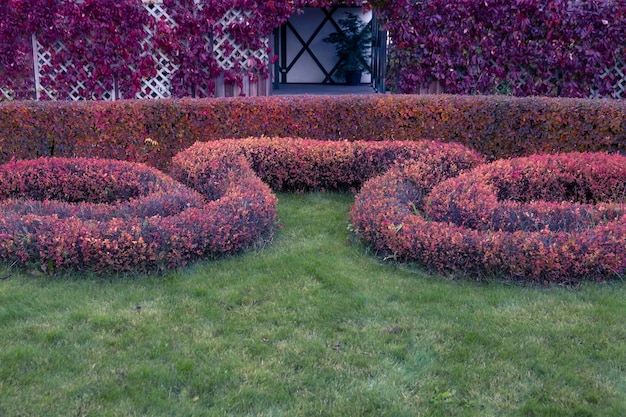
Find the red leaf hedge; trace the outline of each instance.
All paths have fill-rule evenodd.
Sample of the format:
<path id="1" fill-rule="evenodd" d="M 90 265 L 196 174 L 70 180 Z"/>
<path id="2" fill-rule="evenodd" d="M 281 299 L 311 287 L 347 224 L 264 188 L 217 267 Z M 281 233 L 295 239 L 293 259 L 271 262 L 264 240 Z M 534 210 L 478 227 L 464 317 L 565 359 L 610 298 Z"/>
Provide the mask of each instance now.
<path id="1" fill-rule="evenodd" d="M 250 172 L 243 161 L 233 160 L 220 167 L 222 174 L 216 181 L 219 192 L 207 199 L 157 170 L 144 165 L 118 161 L 93 159 L 41 158 L 36 160 L 11 162 L 0 167 L 0 257 L 8 262 L 23 265 L 38 265 L 47 272 L 76 270 L 80 271 L 111 272 L 120 271 L 147 272 L 184 265 L 192 260 L 234 253 L 256 241 L 269 237 L 274 228 L 276 199 L 262 182 Z"/>
<path id="2" fill-rule="evenodd" d="M 256 136 L 283 137 L 301 137 L 330 141 L 400 141 L 431 140 L 460 143 L 486 155 L 489 159 L 544 153 L 579 151 L 602 151 L 626 153 L 626 100 L 557 99 L 537 97 L 519 98 L 496 96 L 444 96 L 373 95 L 369 96 L 309 97 L 262 97 L 241 99 L 173 100 L 149 100 L 102 102 L 14 102 L 0 103 L 0 162 L 37 156 L 98 157 L 144 162 L 161 169 L 166 169 L 173 155 L 199 141 Z"/>
<path id="3" fill-rule="evenodd" d="M 241 155 L 245 158 L 255 172 L 276 191 L 301 191 L 327 189 L 355 189 L 360 187 L 364 181 L 384 172 L 396 161 L 418 159 L 434 165 L 444 162 L 469 168 L 485 161 L 478 153 L 458 144 L 449 144 L 428 141 L 334 142 L 296 138 L 254 138 L 223 140 L 208 142 L 199 142 L 179 154 L 172 160 L 171 171 L 174 177 L 185 183 L 210 195 L 215 193 L 212 185 L 205 180 L 219 175 L 219 163 L 223 160 L 234 159 Z"/>
<path id="4" fill-rule="evenodd" d="M 430 173 L 424 164 L 409 164 L 397 167 L 365 184 L 356 199 L 351 213 L 356 232 L 385 254 L 416 261 L 438 270 L 483 275 L 495 274 L 521 280 L 572 284 L 585 280 L 602 280 L 626 273 L 626 157 L 599 153 L 571 153 L 502 160 L 478 167 L 457 177 L 441 181 L 450 176 L 447 172 Z"/>

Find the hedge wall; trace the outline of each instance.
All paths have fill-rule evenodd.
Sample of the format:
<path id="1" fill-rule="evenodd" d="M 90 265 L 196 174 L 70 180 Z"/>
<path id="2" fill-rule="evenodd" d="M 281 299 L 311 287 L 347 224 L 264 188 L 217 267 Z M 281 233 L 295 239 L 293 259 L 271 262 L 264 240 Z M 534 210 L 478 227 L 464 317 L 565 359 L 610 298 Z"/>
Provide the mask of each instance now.
<path id="1" fill-rule="evenodd" d="M 235 159 L 240 156 L 244 157 L 251 168 L 261 179 L 275 191 L 286 192 L 305 192 L 315 190 L 334 190 L 359 189 L 364 182 L 385 172 L 396 163 L 409 160 L 418 160 L 431 166 L 452 165 L 458 170 L 471 168 L 485 162 L 483 158 L 476 152 L 458 144 L 429 141 L 360 141 L 348 142 L 324 141 L 296 138 L 284 138 L 253 137 L 244 139 L 228 139 L 206 142 L 198 142 L 175 156 L 170 167 L 170 175 L 194 189 L 202 191 L 204 195 L 213 193 L 205 191 L 207 184 L 210 190 L 213 186 L 205 178 L 220 178 L 219 165 L 216 161 Z"/>
<path id="2" fill-rule="evenodd" d="M 97 102 L 0 102 L 0 163 L 15 158 L 30 158 L 44 155 L 102 157 L 144 162 L 165 169 L 174 154 L 198 141 L 255 136 L 302 137 L 323 140 L 437 140 L 447 142 L 459 142 L 482 153 L 491 159 L 543 152 L 592 151 L 626 152 L 626 101 L 559 98 L 485 96 L 374 95 L 368 96 L 275 97 Z"/>

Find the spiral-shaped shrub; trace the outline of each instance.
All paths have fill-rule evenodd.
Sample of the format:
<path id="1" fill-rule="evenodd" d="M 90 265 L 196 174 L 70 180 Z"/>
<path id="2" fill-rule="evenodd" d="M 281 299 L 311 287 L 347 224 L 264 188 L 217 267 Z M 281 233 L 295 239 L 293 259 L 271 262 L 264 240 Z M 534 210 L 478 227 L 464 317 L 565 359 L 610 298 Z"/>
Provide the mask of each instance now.
<path id="1" fill-rule="evenodd" d="M 146 272 L 178 267 L 194 260 L 235 253 L 254 242 L 269 237 L 273 231 L 276 201 L 267 187 L 259 186 L 260 180 L 250 176 L 245 162 L 235 160 L 223 169 L 229 174 L 216 179 L 216 188 L 222 191 L 209 201 L 200 194 L 159 171 L 141 164 L 110 160 L 75 158 L 42 158 L 34 160 L 14 161 L 0 167 L 0 258 L 14 264 L 39 266 L 45 271 Z"/>
<path id="2" fill-rule="evenodd" d="M 448 179 L 427 177 L 427 168 L 420 164 L 397 167 L 365 184 L 352 209 L 352 216 L 357 232 L 384 254 L 419 262 L 436 270 L 482 276 L 495 274 L 517 280 L 573 284 L 585 280 L 601 280 L 623 275 L 626 271 L 626 157 L 599 153 L 571 153 L 555 155 L 543 155 L 495 161 Z"/>

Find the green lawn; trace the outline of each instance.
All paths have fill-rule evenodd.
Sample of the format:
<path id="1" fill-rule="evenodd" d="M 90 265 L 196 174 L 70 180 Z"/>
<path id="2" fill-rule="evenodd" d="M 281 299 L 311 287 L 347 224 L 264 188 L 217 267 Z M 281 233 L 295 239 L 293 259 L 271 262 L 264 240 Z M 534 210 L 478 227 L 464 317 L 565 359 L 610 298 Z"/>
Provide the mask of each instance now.
<path id="1" fill-rule="evenodd" d="M 216 262 L 202 263 L 161 276 L 96 278 L 84 276 L 57 278 L 5 270 L 0 276 L 13 275 L 0 281 L 0 416 L 457 416 L 626 416 L 626 283 L 585 284 L 579 289 L 527 287 L 506 283 L 461 281 L 425 273 L 413 267 L 383 263 L 352 239 L 347 229 L 351 195 L 330 193 L 296 195 L 280 194 L 279 217 L 283 226 L 268 247 Z"/>

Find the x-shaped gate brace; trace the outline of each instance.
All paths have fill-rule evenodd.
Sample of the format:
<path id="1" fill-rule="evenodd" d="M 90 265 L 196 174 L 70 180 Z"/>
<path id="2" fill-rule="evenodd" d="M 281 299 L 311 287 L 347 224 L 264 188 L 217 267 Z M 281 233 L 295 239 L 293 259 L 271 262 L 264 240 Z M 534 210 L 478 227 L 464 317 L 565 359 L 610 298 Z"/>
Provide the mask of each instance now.
<path id="1" fill-rule="evenodd" d="M 324 18 L 306 42 L 289 21 L 281 27 L 281 36 L 282 40 L 281 47 L 281 64 L 280 68 L 281 76 L 281 82 L 286 83 L 288 73 L 304 53 L 307 51 L 315 63 L 323 73 L 325 77 L 321 84 L 330 83 L 334 83 L 332 77 L 338 69 L 342 61 L 337 62 L 333 68 L 329 72 L 317 58 L 310 48 L 311 44 L 327 22 L 330 22 L 338 33 L 342 33 L 343 31 L 333 17 L 333 14 L 337 11 L 338 7 L 334 6 L 329 9 L 323 8 L 321 10 L 324 14 Z M 288 28 L 292 31 L 302 47 L 289 64 L 287 61 L 287 32 Z"/>

